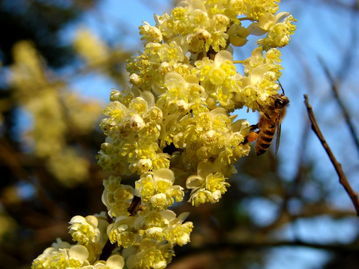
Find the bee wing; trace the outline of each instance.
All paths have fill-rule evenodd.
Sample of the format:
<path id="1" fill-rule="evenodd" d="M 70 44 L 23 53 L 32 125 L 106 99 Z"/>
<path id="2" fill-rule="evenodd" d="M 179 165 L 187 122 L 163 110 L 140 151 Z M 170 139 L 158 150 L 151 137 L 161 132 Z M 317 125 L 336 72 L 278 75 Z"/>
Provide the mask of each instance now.
<path id="1" fill-rule="evenodd" d="M 279 148 L 280 143 L 281 131 L 281 124 L 279 124 L 276 129 L 276 136 L 275 151 L 275 155 L 277 155 Z"/>

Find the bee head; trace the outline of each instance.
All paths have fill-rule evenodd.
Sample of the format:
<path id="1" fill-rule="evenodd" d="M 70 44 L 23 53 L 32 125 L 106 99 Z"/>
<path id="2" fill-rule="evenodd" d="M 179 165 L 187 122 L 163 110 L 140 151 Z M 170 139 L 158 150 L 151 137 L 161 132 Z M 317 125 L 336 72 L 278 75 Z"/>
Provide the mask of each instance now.
<path id="1" fill-rule="evenodd" d="M 288 97 L 282 94 L 277 97 L 279 98 L 276 98 L 274 104 L 276 108 L 282 108 L 286 106 L 287 104 L 288 106 L 289 101 Z"/>

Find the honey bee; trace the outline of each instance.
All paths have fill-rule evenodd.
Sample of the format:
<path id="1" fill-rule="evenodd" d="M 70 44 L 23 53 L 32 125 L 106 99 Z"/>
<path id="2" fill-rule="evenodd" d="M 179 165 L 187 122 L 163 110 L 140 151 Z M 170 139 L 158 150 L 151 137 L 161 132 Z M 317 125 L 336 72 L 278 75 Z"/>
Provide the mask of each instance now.
<path id="1" fill-rule="evenodd" d="M 270 106 L 261 109 L 260 118 L 258 124 L 251 126 L 251 131 L 246 138 L 246 142 L 252 142 L 256 141 L 255 149 L 256 155 L 260 155 L 266 152 L 271 144 L 271 143 L 277 130 L 277 135 L 276 152 L 278 151 L 280 135 L 281 127 L 280 123 L 283 119 L 285 115 L 287 105 L 289 104 L 289 100 L 287 96 L 283 94 L 278 94 L 271 97 L 274 100 Z M 257 131 L 253 131 L 257 129 Z"/>

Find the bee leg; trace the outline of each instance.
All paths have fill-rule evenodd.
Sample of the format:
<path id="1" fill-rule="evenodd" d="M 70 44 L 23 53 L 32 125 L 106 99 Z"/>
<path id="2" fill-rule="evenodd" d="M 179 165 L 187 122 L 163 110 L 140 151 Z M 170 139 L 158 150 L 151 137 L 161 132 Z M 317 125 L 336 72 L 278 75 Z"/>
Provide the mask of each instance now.
<path id="1" fill-rule="evenodd" d="M 246 136 L 244 140 L 241 144 L 243 145 L 244 144 L 250 143 L 256 141 L 258 137 L 259 130 L 255 131 L 254 130 L 258 128 L 254 128 L 253 131 L 251 128 L 251 132 L 249 132 L 247 136 Z"/>
<path id="2" fill-rule="evenodd" d="M 255 132 L 251 132 L 247 135 L 246 140 L 249 142 L 253 142 L 257 140 L 259 131 Z"/>

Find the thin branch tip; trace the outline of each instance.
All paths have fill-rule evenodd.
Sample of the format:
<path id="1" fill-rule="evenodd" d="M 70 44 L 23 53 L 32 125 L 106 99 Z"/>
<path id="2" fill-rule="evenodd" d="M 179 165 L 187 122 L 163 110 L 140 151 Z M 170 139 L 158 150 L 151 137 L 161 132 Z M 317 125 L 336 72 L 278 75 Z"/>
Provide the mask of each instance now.
<path id="1" fill-rule="evenodd" d="M 321 131 L 316 119 L 311 105 L 310 105 L 308 96 L 304 94 L 304 101 L 313 132 L 315 133 L 327 154 L 339 178 L 339 182 L 343 187 L 351 200 L 356 210 L 357 216 L 359 216 L 359 198 L 358 193 L 354 191 L 342 168 L 341 162 L 338 162 Z"/>
<path id="2" fill-rule="evenodd" d="M 340 80 L 340 75 L 336 78 L 331 74 L 329 69 L 324 60 L 319 56 L 318 55 L 318 60 L 322 68 L 324 73 L 330 84 L 330 88 L 332 92 L 333 96 L 339 107 L 341 111 L 345 121 L 353 140 L 356 149 L 359 155 L 359 136 L 356 130 L 353 122 L 350 115 L 349 111 L 346 106 L 339 94 L 341 81 Z"/>

